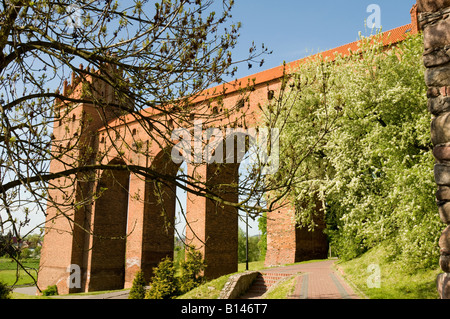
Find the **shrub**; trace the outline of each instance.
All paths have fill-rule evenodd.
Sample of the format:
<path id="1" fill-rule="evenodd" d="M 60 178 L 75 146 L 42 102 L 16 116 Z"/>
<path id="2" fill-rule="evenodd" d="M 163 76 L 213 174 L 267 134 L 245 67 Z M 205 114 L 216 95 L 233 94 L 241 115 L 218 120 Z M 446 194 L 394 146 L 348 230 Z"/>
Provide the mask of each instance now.
<path id="1" fill-rule="evenodd" d="M 23 259 L 31 258 L 33 254 L 33 250 L 32 250 L 28 248 L 23 248 L 25 249 L 22 249 L 20 253 L 20 257 Z"/>
<path id="2" fill-rule="evenodd" d="M 170 299 L 177 295 L 178 290 L 177 285 L 175 278 L 175 269 L 174 264 L 171 258 L 166 257 L 159 263 L 158 267 L 153 268 L 154 277 L 152 279 L 150 284 L 150 288 L 145 295 L 145 299 Z"/>
<path id="3" fill-rule="evenodd" d="M 130 291 L 129 298 L 127 299 L 143 299 L 145 298 L 146 288 L 145 290 L 146 283 L 145 281 L 143 272 L 141 270 L 137 272 L 133 281 L 132 287 Z"/>
<path id="4" fill-rule="evenodd" d="M 189 247 L 186 253 L 186 260 L 180 262 L 181 276 L 177 278 L 175 275 L 176 269 L 173 260 L 168 257 L 162 260 L 157 267 L 153 269 L 154 276 L 151 281 L 150 286 L 145 295 L 145 299 L 170 299 L 189 291 L 204 283 L 204 278 L 202 274 L 206 266 L 200 252 L 195 250 L 193 247 Z"/>
<path id="5" fill-rule="evenodd" d="M 179 279 L 179 290 L 181 294 L 183 294 L 199 286 L 204 282 L 204 278 L 202 274 L 206 266 L 200 252 L 195 250 L 193 247 L 189 247 L 186 253 L 186 260 L 180 263 L 181 269 L 181 276 Z"/>
<path id="6" fill-rule="evenodd" d="M 11 289 L 4 283 L 0 281 L 0 299 L 10 299 L 11 297 L 10 292 L 11 294 Z"/>
<path id="7" fill-rule="evenodd" d="M 51 286 L 48 286 L 47 289 L 43 290 L 42 293 L 43 296 L 51 296 L 58 295 L 58 293 L 57 286 L 55 285 Z"/>

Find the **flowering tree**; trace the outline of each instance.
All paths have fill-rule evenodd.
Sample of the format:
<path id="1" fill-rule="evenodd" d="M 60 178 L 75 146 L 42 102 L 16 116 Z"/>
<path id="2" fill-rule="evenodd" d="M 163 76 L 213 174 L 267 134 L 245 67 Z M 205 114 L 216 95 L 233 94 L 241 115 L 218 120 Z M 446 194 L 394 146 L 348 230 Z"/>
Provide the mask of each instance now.
<path id="1" fill-rule="evenodd" d="M 300 68 L 297 77 L 310 82 L 310 86 L 302 88 L 301 97 L 293 106 L 289 116 L 293 119 L 282 132 L 281 139 L 287 142 L 281 152 L 287 163 L 294 162 L 304 154 L 308 155 L 292 182 L 293 186 L 292 199 L 303 204 L 297 215 L 300 223 L 311 225 L 314 213 L 313 204 L 307 205 L 308 200 L 318 195 L 324 204 L 328 226 L 328 232 L 334 250 L 344 259 L 353 258 L 382 242 L 387 243 L 390 249 L 386 254 L 403 262 L 410 268 L 434 267 L 439 257 L 437 246 L 441 224 L 435 213 L 432 148 L 429 133 L 430 118 L 426 106 L 426 87 L 423 80 L 424 70 L 421 57 L 423 48 L 421 36 L 412 36 L 403 42 L 386 50 L 381 43 L 373 39 L 363 39 L 359 52 L 349 57 L 339 57 L 332 63 L 318 59 Z M 314 143 L 320 134 L 324 134 L 316 148 L 308 154 L 304 150 Z M 286 170 L 280 170 L 279 174 L 286 174 Z M 280 167 L 292 167 L 284 164 Z"/>

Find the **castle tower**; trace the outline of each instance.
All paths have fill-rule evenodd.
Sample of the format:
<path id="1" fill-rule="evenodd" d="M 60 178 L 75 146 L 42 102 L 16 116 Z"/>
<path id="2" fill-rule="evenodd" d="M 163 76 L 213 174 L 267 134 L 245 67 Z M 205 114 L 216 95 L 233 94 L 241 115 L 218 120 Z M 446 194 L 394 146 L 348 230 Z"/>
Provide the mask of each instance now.
<path id="1" fill-rule="evenodd" d="M 91 212 L 91 197 L 94 186 L 94 176 L 84 172 L 77 172 L 78 168 L 94 163 L 97 144 L 97 130 L 112 118 L 116 116 L 113 107 L 105 113 L 101 111 L 106 108 L 96 108 L 97 103 L 111 103 L 115 101 L 112 88 L 109 84 L 90 74 L 95 74 L 94 70 L 85 69 L 80 64 L 78 76 L 73 73 L 70 83 L 64 82 L 62 96 L 70 98 L 70 101 L 57 99 L 55 103 L 55 119 L 53 129 L 53 140 L 52 149 L 53 159 L 50 164 L 50 174 L 74 169 L 74 174 L 63 176 L 49 184 L 48 195 L 48 203 L 43 246 L 41 256 L 38 286 L 41 290 L 45 289 L 50 285 L 57 285 L 59 293 L 79 292 L 83 287 L 68 287 L 68 281 L 71 271 L 71 265 L 79 266 L 82 273 L 86 264 L 85 257 L 85 248 L 89 237 Z"/>

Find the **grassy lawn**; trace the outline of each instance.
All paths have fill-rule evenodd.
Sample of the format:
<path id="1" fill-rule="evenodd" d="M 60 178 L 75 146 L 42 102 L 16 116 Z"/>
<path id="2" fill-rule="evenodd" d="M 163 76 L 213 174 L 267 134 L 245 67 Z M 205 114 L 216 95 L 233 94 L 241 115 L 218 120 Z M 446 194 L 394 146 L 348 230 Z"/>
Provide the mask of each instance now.
<path id="1" fill-rule="evenodd" d="M 264 299 L 286 299 L 291 295 L 294 293 L 295 285 L 297 276 L 295 275 L 290 277 L 283 279 L 278 283 L 276 283 L 274 287 L 271 287 L 264 297 Z"/>
<path id="2" fill-rule="evenodd" d="M 347 262 L 337 264 L 344 272 L 344 277 L 351 282 L 370 299 L 439 299 L 436 287 L 436 276 L 441 272 L 438 266 L 433 270 L 421 271 L 411 274 L 406 271 L 404 267 L 400 266 L 398 263 L 386 260 L 384 247 L 380 246 L 369 251 L 360 257 Z M 370 265 L 377 265 L 380 273 L 379 287 L 369 287 L 373 285 L 373 273 L 368 270 Z"/>
<path id="3" fill-rule="evenodd" d="M 19 278 L 16 283 L 17 277 L 17 265 L 14 261 L 9 258 L 0 258 L 0 280 L 8 285 L 22 285 L 33 284 L 33 280 L 23 269 L 19 269 Z M 29 259 L 23 261 L 23 264 L 33 276 L 36 276 L 36 271 L 32 269 L 38 269 L 39 265 L 39 259 Z"/>
<path id="4" fill-rule="evenodd" d="M 11 299 L 56 299 L 52 296 L 38 296 L 25 294 L 14 292 L 12 292 L 11 295 Z"/>
<path id="5" fill-rule="evenodd" d="M 194 289 L 183 295 L 178 297 L 177 299 L 217 299 L 219 296 L 221 291 L 227 282 L 229 277 L 234 274 L 228 274 L 208 282 Z"/>
<path id="6" fill-rule="evenodd" d="M 12 293 L 11 299 L 71 299 L 69 298 L 78 299 L 82 299 L 83 296 L 91 296 L 101 294 L 105 294 L 107 293 L 121 291 L 119 290 L 107 290 L 103 291 L 99 291 L 84 293 L 75 293 L 63 295 L 45 296 L 40 295 L 36 296 L 13 292 Z M 124 291 L 130 289 L 121 289 Z"/>
<path id="7" fill-rule="evenodd" d="M 264 261 L 256 261 L 254 262 L 249 262 L 249 271 L 254 271 L 259 270 L 264 268 Z M 245 263 L 241 263 L 239 264 L 238 265 L 238 272 L 242 272 L 245 271 L 246 265 Z"/>

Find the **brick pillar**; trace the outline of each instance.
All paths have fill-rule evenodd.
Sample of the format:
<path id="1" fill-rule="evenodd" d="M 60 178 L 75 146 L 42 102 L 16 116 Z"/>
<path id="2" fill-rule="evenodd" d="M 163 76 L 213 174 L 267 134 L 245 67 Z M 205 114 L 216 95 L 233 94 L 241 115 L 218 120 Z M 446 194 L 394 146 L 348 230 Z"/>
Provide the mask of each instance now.
<path id="1" fill-rule="evenodd" d="M 279 265 L 292 263 L 315 259 L 323 259 L 327 258 L 328 248 L 328 242 L 327 237 L 324 233 L 324 229 L 326 228 L 321 202 L 317 200 L 317 208 L 318 214 L 313 218 L 316 225 L 314 231 L 310 231 L 307 227 L 299 227 L 296 222 L 295 213 L 295 207 L 287 202 L 267 214 L 267 249 L 265 262 L 265 266 Z"/>
<path id="2" fill-rule="evenodd" d="M 125 281 L 125 288 L 131 288 L 136 273 L 139 269 L 143 271 L 146 283 L 150 281 L 153 274 L 153 268 L 158 266 L 161 260 L 166 257 L 174 258 L 174 243 L 176 196 L 176 186 L 168 181 L 165 183 L 157 183 L 151 180 L 146 180 L 141 176 L 132 174 L 130 178 L 128 212 Z M 172 161 L 167 150 L 162 150 L 156 149 L 152 152 L 158 152 L 151 164 L 150 168 L 162 174 L 172 176 L 176 176 L 179 166 Z"/>
<path id="3" fill-rule="evenodd" d="M 84 276 L 86 268 L 85 269 L 84 260 L 86 240 L 86 229 L 90 228 L 90 224 L 85 221 L 90 219 L 92 208 L 90 203 L 81 207 L 74 205 L 69 201 L 73 197 L 77 203 L 90 202 L 94 183 L 89 181 L 89 174 L 77 173 L 79 174 L 66 177 L 62 177 L 55 181 L 56 187 L 51 187 L 48 189 L 49 197 L 53 202 L 49 202 L 47 209 L 44 238 L 45 238 L 42 248 L 38 278 L 38 286 L 41 290 L 45 289 L 49 286 L 56 285 L 60 294 L 74 293 L 82 291 L 83 287 L 83 281 L 80 288 L 75 285 L 68 286 L 68 280 L 71 274 L 71 265 L 80 267 L 81 275 Z M 50 172 L 55 172 L 64 170 L 64 166 L 60 162 L 52 161 L 50 167 Z"/>
<path id="4" fill-rule="evenodd" d="M 428 88 L 428 109 L 432 114 L 431 137 L 434 147 L 433 152 L 436 159 L 435 172 L 435 180 L 438 186 L 436 196 L 441 220 L 447 225 L 439 241 L 440 251 L 440 267 L 445 272 L 437 277 L 437 286 L 441 299 L 450 299 L 450 190 L 450 0 L 418 0 L 419 23 L 424 35 L 424 64 L 427 69 L 425 79 Z"/>
<path id="5" fill-rule="evenodd" d="M 296 249 L 296 237 L 295 209 L 290 205 L 285 205 L 285 206 L 275 209 L 267 213 L 267 248 L 265 262 L 265 266 L 270 266 L 291 263 L 295 263 Z"/>
<path id="6" fill-rule="evenodd" d="M 139 191 L 142 196 L 140 196 L 139 213 L 130 211 L 129 214 L 139 214 L 139 221 L 136 225 L 139 231 L 142 227 L 141 242 L 136 242 L 136 245 L 141 245 L 141 256 L 140 267 L 144 274 L 145 280 L 148 282 L 153 275 L 153 268 L 157 266 L 163 258 L 169 257 L 173 259 L 174 255 L 175 212 L 176 206 L 176 186 L 168 181 L 164 183 L 160 183 L 150 180 L 146 180 L 143 186 L 141 181 Z M 176 176 L 179 166 L 172 161 L 169 149 L 160 150 L 156 148 L 152 153 L 157 153 L 150 166 L 151 169 L 164 175 L 172 176 Z M 135 227 L 133 221 L 129 218 L 129 232 Z M 134 194 L 130 193 L 131 197 Z M 143 213 L 141 217 L 140 212 Z"/>
<path id="7" fill-rule="evenodd" d="M 133 174 L 130 177 L 129 193 L 128 212 L 127 231 L 126 254 L 125 279 L 125 288 L 131 288 L 135 275 L 142 267 L 143 242 L 144 222 L 144 212 L 145 180 L 140 176 Z"/>
<path id="8" fill-rule="evenodd" d="M 211 279 L 237 271 L 238 255 L 238 212 L 236 208 L 227 205 L 223 205 L 205 197 L 195 195 L 188 192 L 187 196 L 186 217 L 187 221 L 186 232 L 186 240 L 187 244 L 196 246 L 195 248 L 200 250 L 207 266 L 204 274 L 206 278 Z M 195 180 L 206 182 L 208 188 L 222 198 L 228 201 L 237 203 L 238 199 L 238 192 L 237 188 L 239 164 L 210 164 L 192 165 L 188 164 L 188 172 L 189 176 L 193 176 Z"/>
<path id="9" fill-rule="evenodd" d="M 61 208 L 64 213 L 63 215 L 56 207 L 53 206 L 48 208 L 46 217 L 45 238 L 41 252 L 40 265 L 37 284 L 40 290 L 45 290 L 48 286 L 57 285 L 59 294 L 64 294 L 80 292 L 80 289 L 76 287 L 69 288 L 70 265 L 76 265 L 82 267 L 82 261 L 83 241 L 84 233 L 79 227 L 74 226 L 74 222 L 83 225 L 84 209 L 79 210 L 73 209 L 68 210 Z M 59 191 L 52 190 L 53 195 Z"/>

